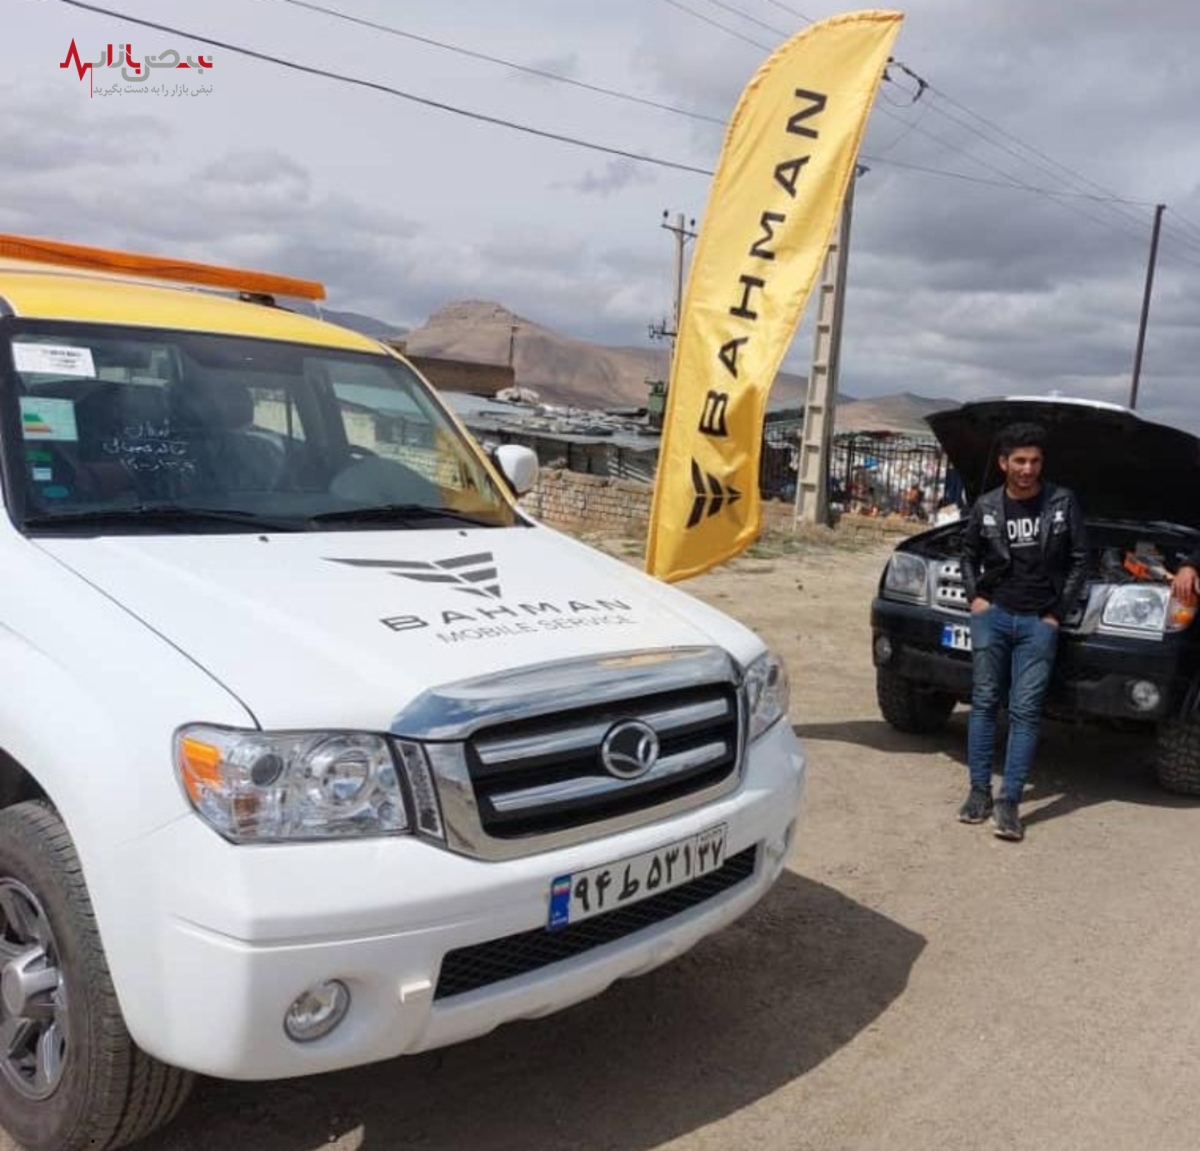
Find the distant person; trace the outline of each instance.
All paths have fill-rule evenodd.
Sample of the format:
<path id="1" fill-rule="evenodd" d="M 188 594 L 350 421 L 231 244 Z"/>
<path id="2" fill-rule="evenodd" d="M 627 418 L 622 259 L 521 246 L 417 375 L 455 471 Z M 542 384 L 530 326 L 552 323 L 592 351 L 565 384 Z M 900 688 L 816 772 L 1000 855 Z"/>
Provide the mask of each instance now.
<path id="1" fill-rule="evenodd" d="M 973 684 L 968 730 L 969 793 L 957 816 L 964 823 L 980 823 L 992 814 L 997 837 L 1019 841 L 1025 833 L 1017 810 L 1035 753 L 1044 700 L 1056 652 L 1060 625 L 1078 598 L 1086 578 L 1087 545 L 1082 511 L 1072 491 L 1042 481 L 1045 433 L 1040 424 L 1022 423 L 1004 427 L 997 440 L 998 461 L 1005 483 L 985 493 L 973 504 L 964 535 L 962 571 L 971 613 Z M 993 802 L 992 773 L 998 710 L 1007 702 L 1009 726 L 1000 797 Z"/>
<path id="2" fill-rule="evenodd" d="M 939 507 L 952 506 L 957 507 L 960 511 L 965 509 L 965 494 L 963 482 L 960 474 L 953 465 L 949 465 L 945 475 L 942 499 L 939 503 Z"/>
<path id="3" fill-rule="evenodd" d="M 915 481 L 906 490 L 903 497 L 903 515 L 908 518 L 916 520 L 923 519 L 925 514 L 924 507 L 924 492 Z"/>

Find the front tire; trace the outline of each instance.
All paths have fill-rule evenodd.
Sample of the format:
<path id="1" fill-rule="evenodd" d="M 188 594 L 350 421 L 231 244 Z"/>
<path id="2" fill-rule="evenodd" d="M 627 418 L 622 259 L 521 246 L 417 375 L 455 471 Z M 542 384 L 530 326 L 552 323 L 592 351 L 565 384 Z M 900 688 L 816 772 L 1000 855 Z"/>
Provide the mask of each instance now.
<path id="1" fill-rule="evenodd" d="M 1162 724 L 1157 733 L 1154 755 L 1154 769 L 1158 782 L 1165 790 L 1186 795 L 1200 795 L 1200 722 L 1195 718 L 1172 718 Z"/>
<path id="2" fill-rule="evenodd" d="M 0 1126 L 29 1151 L 110 1151 L 144 1136 L 173 1117 L 189 1094 L 191 1074 L 162 1064 L 138 1049 L 126 1030 L 109 973 L 78 856 L 64 824 L 50 804 L 39 801 L 18 804 L 0 811 Z"/>
<path id="3" fill-rule="evenodd" d="M 923 688 L 914 682 L 886 668 L 876 668 L 876 687 L 878 704 L 884 719 L 896 730 L 910 734 L 933 734 L 944 728 L 956 702 L 954 695 L 946 692 Z"/>

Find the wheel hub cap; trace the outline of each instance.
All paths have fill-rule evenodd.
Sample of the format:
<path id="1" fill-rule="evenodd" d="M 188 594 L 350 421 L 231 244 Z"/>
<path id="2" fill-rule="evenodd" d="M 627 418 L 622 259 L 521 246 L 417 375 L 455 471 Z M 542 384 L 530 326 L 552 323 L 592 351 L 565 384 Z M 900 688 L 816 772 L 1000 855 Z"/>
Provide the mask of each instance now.
<path id="1" fill-rule="evenodd" d="M 58 950 L 46 914 L 34 893 L 13 878 L 0 878 L 0 1075 L 25 1098 L 43 1099 L 52 1094 L 61 1080 L 67 1052 L 68 1018 L 66 993 L 57 959 Z"/>

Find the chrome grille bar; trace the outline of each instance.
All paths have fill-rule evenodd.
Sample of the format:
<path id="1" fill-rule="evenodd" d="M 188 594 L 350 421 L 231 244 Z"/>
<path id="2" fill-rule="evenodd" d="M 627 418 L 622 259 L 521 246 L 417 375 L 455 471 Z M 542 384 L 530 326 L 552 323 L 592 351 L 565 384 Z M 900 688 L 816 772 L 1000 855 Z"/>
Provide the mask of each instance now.
<path id="1" fill-rule="evenodd" d="M 489 802 L 498 813 L 506 814 L 516 811 L 530 811 L 550 805 L 606 798 L 628 791 L 663 782 L 670 777 L 716 765 L 732 751 L 727 741 L 719 741 L 660 759 L 647 774 L 634 780 L 621 780 L 611 776 L 583 776 L 557 783 L 489 796 Z"/>
<path id="2" fill-rule="evenodd" d="M 422 745 L 437 791 L 450 850 L 489 861 L 516 858 L 636 827 L 703 805 L 733 792 L 739 786 L 744 754 L 746 702 L 742 667 L 719 647 L 692 647 L 628 652 L 547 663 L 438 686 L 414 700 L 392 721 L 391 736 Z M 659 740 L 659 757 L 648 773 L 633 780 L 623 780 L 605 768 L 602 746 L 613 726 L 632 721 L 648 724 Z"/>
<path id="3" fill-rule="evenodd" d="M 595 723 L 560 730 L 510 738 L 477 739 L 474 744 L 477 756 L 486 767 L 501 763 L 517 766 L 524 760 L 558 757 L 562 758 L 598 746 L 612 724 L 612 720 L 605 719 Z M 734 719 L 733 704 L 728 698 L 720 697 L 681 707 L 640 710 L 635 706 L 622 713 L 622 717 L 639 719 L 648 724 L 661 736 L 688 727 Z"/>

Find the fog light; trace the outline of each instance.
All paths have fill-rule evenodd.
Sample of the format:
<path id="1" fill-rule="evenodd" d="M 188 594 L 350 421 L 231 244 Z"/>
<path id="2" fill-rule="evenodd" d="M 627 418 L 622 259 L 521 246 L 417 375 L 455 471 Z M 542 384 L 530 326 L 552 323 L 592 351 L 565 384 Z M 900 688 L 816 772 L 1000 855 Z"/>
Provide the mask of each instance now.
<path id="1" fill-rule="evenodd" d="M 339 980 L 334 979 L 318 984 L 302 993 L 290 1006 L 285 1016 L 284 1027 L 288 1037 L 299 1043 L 312 1042 L 329 1034 L 343 1021 L 349 1009 L 351 997 L 348 987 Z"/>
<path id="2" fill-rule="evenodd" d="M 1150 711 L 1158 707 L 1161 701 L 1161 693 L 1159 689 L 1152 681 L 1135 681 L 1129 685 L 1129 696 L 1134 706 L 1140 711 Z"/>
<path id="3" fill-rule="evenodd" d="M 766 845 L 766 855 L 772 864 L 780 863 L 786 859 L 790 850 L 795 830 L 796 823 L 794 819 L 788 826 L 780 839 L 768 841 Z"/>
<path id="4" fill-rule="evenodd" d="M 893 653 L 893 646 L 890 637 L 883 635 L 878 635 L 874 641 L 874 651 L 877 664 L 881 665 L 886 664 L 891 660 Z"/>

